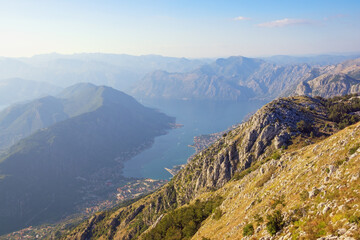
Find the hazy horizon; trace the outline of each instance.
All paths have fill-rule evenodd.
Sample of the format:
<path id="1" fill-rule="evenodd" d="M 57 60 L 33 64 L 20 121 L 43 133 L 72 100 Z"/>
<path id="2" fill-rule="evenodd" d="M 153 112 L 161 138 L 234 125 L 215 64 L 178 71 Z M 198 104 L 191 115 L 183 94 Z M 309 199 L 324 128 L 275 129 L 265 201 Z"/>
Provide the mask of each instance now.
<path id="1" fill-rule="evenodd" d="M 33 58 L 39 56 L 49 56 L 53 55 L 66 56 L 71 56 L 91 54 L 118 55 L 131 56 L 135 57 L 150 56 L 155 56 L 175 58 L 198 59 L 211 59 L 235 57 L 258 58 L 264 58 L 281 56 L 290 57 L 305 57 L 328 56 L 353 56 L 360 55 L 360 51 L 355 51 L 353 52 L 333 52 L 315 53 L 293 54 L 282 54 L 260 55 L 222 55 L 211 57 L 196 57 L 178 56 L 174 56 L 158 54 L 154 53 L 144 54 L 131 54 L 123 53 L 101 52 L 82 52 L 66 53 L 56 52 L 40 53 L 27 56 L 0 56 L 0 58 L 9 58 L 20 59 Z"/>
<path id="2" fill-rule="evenodd" d="M 82 1 L 63 1 L 57 0 L 49 1 L 15 0 L 13 1 L 2 1 L 0 12 L 0 56 L 9 57 L 25 57 L 56 52 L 63 54 L 86 53 L 106 53 L 136 55 L 147 55 L 151 54 L 164 56 L 194 58 L 214 58 L 232 56 L 262 57 L 277 55 L 318 55 L 322 54 L 360 52 L 360 17 L 358 13 L 360 9 L 360 2 L 353 0 L 340 1 L 330 0 L 292 2 L 294 1 L 210 1 L 167 1 L 163 0 L 151 1 Z"/>

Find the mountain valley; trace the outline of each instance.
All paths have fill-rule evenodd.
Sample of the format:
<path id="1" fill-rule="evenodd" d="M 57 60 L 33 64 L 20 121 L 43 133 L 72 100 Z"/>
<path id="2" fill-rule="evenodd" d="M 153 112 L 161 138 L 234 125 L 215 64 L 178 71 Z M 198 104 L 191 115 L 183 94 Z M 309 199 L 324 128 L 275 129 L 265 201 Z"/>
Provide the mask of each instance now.
<path id="1" fill-rule="evenodd" d="M 346 138 L 349 130 L 354 137 L 360 128 L 349 126 L 360 121 L 360 99 L 357 94 L 359 82 L 359 59 L 351 60 L 334 65 L 316 66 L 306 64 L 290 65 L 277 65 L 263 60 L 240 57 L 232 57 L 219 60 L 186 73 L 172 73 L 157 71 L 149 74 L 133 93 L 145 103 L 151 99 L 161 101 L 204 102 L 220 104 L 246 102 L 250 99 L 263 99 L 268 101 L 279 96 L 291 96 L 277 99 L 267 104 L 246 121 L 223 132 L 200 136 L 194 139 L 196 154 L 190 157 L 187 164 L 167 170 L 174 175 L 171 180 L 134 179 L 124 176 L 124 166 L 153 144 L 155 137 L 165 134 L 169 129 L 176 127 L 175 119 L 150 108 L 144 107 L 133 98 L 112 88 L 83 83 L 66 88 L 57 94 L 10 106 L 0 113 L 0 146 L 2 150 L 0 162 L 0 201 L 1 222 L 0 235 L 22 229 L 4 237 L 16 240 L 25 233 L 45 239 L 171 239 L 216 239 L 226 236 L 230 239 L 245 237 L 287 239 L 289 235 L 304 239 L 313 239 L 317 236 L 357 236 L 356 213 L 350 214 L 353 210 L 343 211 L 343 225 L 332 223 L 332 228 L 310 227 L 321 218 L 328 223 L 330 211 L 318 211 L 316 217 L 312 212 L 325 206 L 336 208 L 346 200 L 336 195 L 329 206 L 327 192 L 334 192 L 333 184 L 329 184 L 330 171 L 344 172 L 348 162 L 353 166 L 357 160 L 356 138 Z M 316 178 L 306 167 L 320 157 L 316 154 L 306 157 L 306 166 L 302 165 L 304 157 L 311 147 L 323 149 L 326 153 L 330 151 L 328 144 L 334 144 L 333 136 L 346 142 L 344 151 L 337 149 L 331 155 L 341 156 L 333 161 L 328 157 L 323 161 L 325 174 L 317 172 Z M 301 171 L 309 179 L 314 179 L 312 184 L 290 182 L 292 186 L 306 185 L 309 189 L 299 195 L 302 202 L 297 202 L 299 189 L 284 188 L 284 181 L 291 181 L 284 170 L 290 164 L 295 164 L 295 168 L 289 168 L 289 177 Z M 355 191 L 351 196 L 357 203 L 356 190 L 356 166 L 347 177 L 345 186 Z M 315 186 L 325 193 L 316 197 L 318 206 L 313 205 L 312 192 Z M 291 212 L 302 203 L 307 204 L 301 215 Z M 134 160 L 134 167 L 139 169 L 146 166 Z M 271 225 L 273 219 L 281 219 L 275 225 Z M 281 185 L 283 189 L 274 192 L 266 189 L 278 189 Z M 228 116 L 220 114 L 212 120 Z M 183 115 L 192 110 L 186 108 Z M 354 209 L 353 204 L 345 208 Z M 348 149 L 355 149 L 351 155 Z M 229 219 L 237 219 L 230 224 Z M 88 219 L 79 224 L 84 217 Z"/>
<path id="2" fill-rule="evenodd" d="M 353 113 L 360 110 L 360 98 L 351 96 L 337 97 L 330 99 L 302 97 L 294 97 L 278 99 L 264 106 L 247 121 L 225 135 L 208 148 L 201 151 L 167 184 L 155 192 L 140 199 L 133 203 L 107 211 L 98 213 L 67 233 L 62 239 L 84 239 L 88 238 L 119 239 L 208 239 L 228 238 L 235 239 L 252 235 L 267 238 L 273 235 L 278 239 L 286 239 L 291 235 L 306 239 L 323 236 L 354 237 L 358 236 L 356 204 L 360 201 L 358 191 L 359 170 L 357 162 L 359 158 L 359 124 L 346 127 L 360 120 Z M 325 218 L 331 228 L 322 225 Z M 339 108 L 343 109 L 336 118 L 335 113 Z M 354 116 L 352 122 L 348 122 L 348 116 Z M 338 192 L 345 191 L 351 189 L 346 195 Z M 341 219 L 341 224 L 336 223 Z"/>

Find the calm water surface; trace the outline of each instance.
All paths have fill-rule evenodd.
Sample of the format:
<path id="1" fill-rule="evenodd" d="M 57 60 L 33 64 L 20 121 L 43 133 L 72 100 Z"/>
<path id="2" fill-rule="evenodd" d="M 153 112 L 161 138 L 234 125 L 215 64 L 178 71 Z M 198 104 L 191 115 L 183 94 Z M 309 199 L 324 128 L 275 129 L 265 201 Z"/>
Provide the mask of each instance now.
<path id="1" fill-rule="evenodd" d="M 166 100 L 160 101 L 152 100 L 150 101 L 141 101 L 141 103 L 149 107 L 156 108 L 170 116 L 176 117 L 176 122 L 184 125 L 181 128 L 170 130 L 168 134 L 155 138 L 155 142 L 151 147 L 125 163 L 124 170 L 124 175 L 128 177 L 141 177 L 157 179 L 166 179 L 172 177 L 164 168 L 171 168 L 175 165 L 184 164 L 191 155 L 196 151 L 187 145 L 192 145 L 194 136 L 222 131 L 227 129 L 233 125 L 241 122 L 246 115 L 257 110 L 266 103 L 262 101 L 223 102 L 195 101 Z"/>

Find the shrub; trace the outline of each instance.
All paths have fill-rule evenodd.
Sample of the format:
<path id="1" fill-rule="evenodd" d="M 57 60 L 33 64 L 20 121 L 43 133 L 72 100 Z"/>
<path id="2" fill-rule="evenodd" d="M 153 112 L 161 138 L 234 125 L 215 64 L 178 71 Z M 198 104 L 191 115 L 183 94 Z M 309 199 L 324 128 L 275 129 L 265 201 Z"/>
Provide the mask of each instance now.
<path id="1" fill-rule="evenodd" d="M 220 197 L 216 197 L 212 199 L 205 201 L 195 201 L 195 203 L 168 212 L 158 223 L 155 227 L 150 230 L 144 235 L 143 239 L 147 240 L 164 239 L 190 239 L 196 232 L 200 227 L 202 222 L 212 214 L 217 208 L 221 203 L 223 199 Z"/>
<path id="2" fill-rule="evenodd" d="M 258 214 L 257 213 L 254 217 L 255 222 L 259 225 L 260 224 L 263 222 L 263 218 Z"/>
<path id="3" fill-rule="evenodd" d="M 268 232 L 273 236 L 279 231 L 283 228 L 284 224 L 283 217 L 281 211 L 277 210 L 271 215 L 267 215 L 267 219 L 268 221 L 266 225 L 267 229 Z"/>
<path id="4" fill-rule="evenodd" d="M 281 157 L 281 153 L 277 151 L 275 152 L 271 155 L 271 158 L 275 160 L 279 160 Z"/>
<path id="5" fill-rule="evenodd" d="M 222 217 L 223 214 L 220 208 L 216 208 L 215 213 L 214 211 L 213 219 L 218 220 Z"/>
<path id="6" fill-rule="evenodd" d="M 306 201 L 309 197 L 309 195 L 308 191 L 304 190 L 300 193 L 300 197 L 302 201 Z"/>
<path id="7" fill-rule="evenodd" d="M 277 196 L 274 198 L 273 199 L 271 204 L 271 208 L 274 209 L 280 204 L 280 205 L 285 206 L 285 195 L 280 195 L 282 196 Z"/>
<path id="8" fill-rule="evenodd" d="M 286 145 L 282 145 L 281 148 L 283 150 L 285 150 L 289 147 Z"/>
<path id="9" fill-rule="evenodd" d="M 335 164 L 337 167 L 341 166 L 344 162 L 348 160 L 346 157 L 345 159 L 339 160 L 336 161 Z"/>
<path id="10" fill-rule="evenodd" d="M 360 222 L 360 216 L 358 216 L 352 215 L 354 216 L 350 216 L 348 220 L 349 220 L 350 223 L 354 223 L 359 224 Z"/>
<path id="11" fill-rule="evenodd" d="M 357 144 L 353 147 L 349 149 L 349 154 L 351 155 L 355 153 L 358 149 L 360 146 L 359 142 L 358 144 Z"/>
<path id="12" fill-rule="evenodd" d="M 250 236 L 254 234 L 254 229 L 253 224 L 247 224 L 243 229 L 243 234 L 244 238 L 246 236 Z"/>
<path id="13" fill-rule="evenodd" d="M 344 128 L 359 121 L 360 117 L 356 115 L 352 114 L 352 113 L 360 110 L 360 100 L 357 98 L 350 100 L 352 96 L 348 95 L 347 96 L 330 98 L 326 100 L 324 104 L 328 111 L 328 116 L 331 121 L 335 122 L 340 129 Z"/>

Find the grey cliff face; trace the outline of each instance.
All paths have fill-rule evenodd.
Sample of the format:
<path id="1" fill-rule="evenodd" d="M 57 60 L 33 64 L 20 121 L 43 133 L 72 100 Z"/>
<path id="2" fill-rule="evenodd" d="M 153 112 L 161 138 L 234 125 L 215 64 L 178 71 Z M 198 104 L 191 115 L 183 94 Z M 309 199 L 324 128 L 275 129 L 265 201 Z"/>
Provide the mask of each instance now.
<path id="1" fill-rule="evenodd" d="M 360 89 L 360 59 L 355 59 L 339 64 L 335 66 L 329 66 L 318 69 L 319 74 L 320 75 L 312 79 L 309 79 L 300 83 L 296 88 L 294 95 L 320 96 L 326 98 L 335 96 L 339 96 L 349 94 L 358 93 Z"/>
<path id="2" fill-rule="evenodd" d="M 181 204 L 188 201 L 202 192 L 220 188 L 233 177 L 235 173 L 244 170 L 249 167 L 255 160 L 259 161 L 266 158 L 272 153 L 283 146 L 287 146 L 291 142 L 291 137 L 299 134 L 296 124 L 302 120 L 309 123 L 318 117 L 325 117 L 325 112 L 319 111 L 318 113 L 310 114 L 303 112 L 303 108 L 309 108 L 324 109 L 315 99 L 305 98 L 305 101 L 301 103 L 295 103 L 286 99 L 279 99 L 265 106 L 252 116 L 248 122 L 242 124 L 237 128 L 226 135 L 209 148 L 201 152 L 193 159 L 188 164 L 175 178 L 175 182 L 181 182 L 187 184 L 176 184 L 176 189 L 179 193 L 177 201 Z"/>

